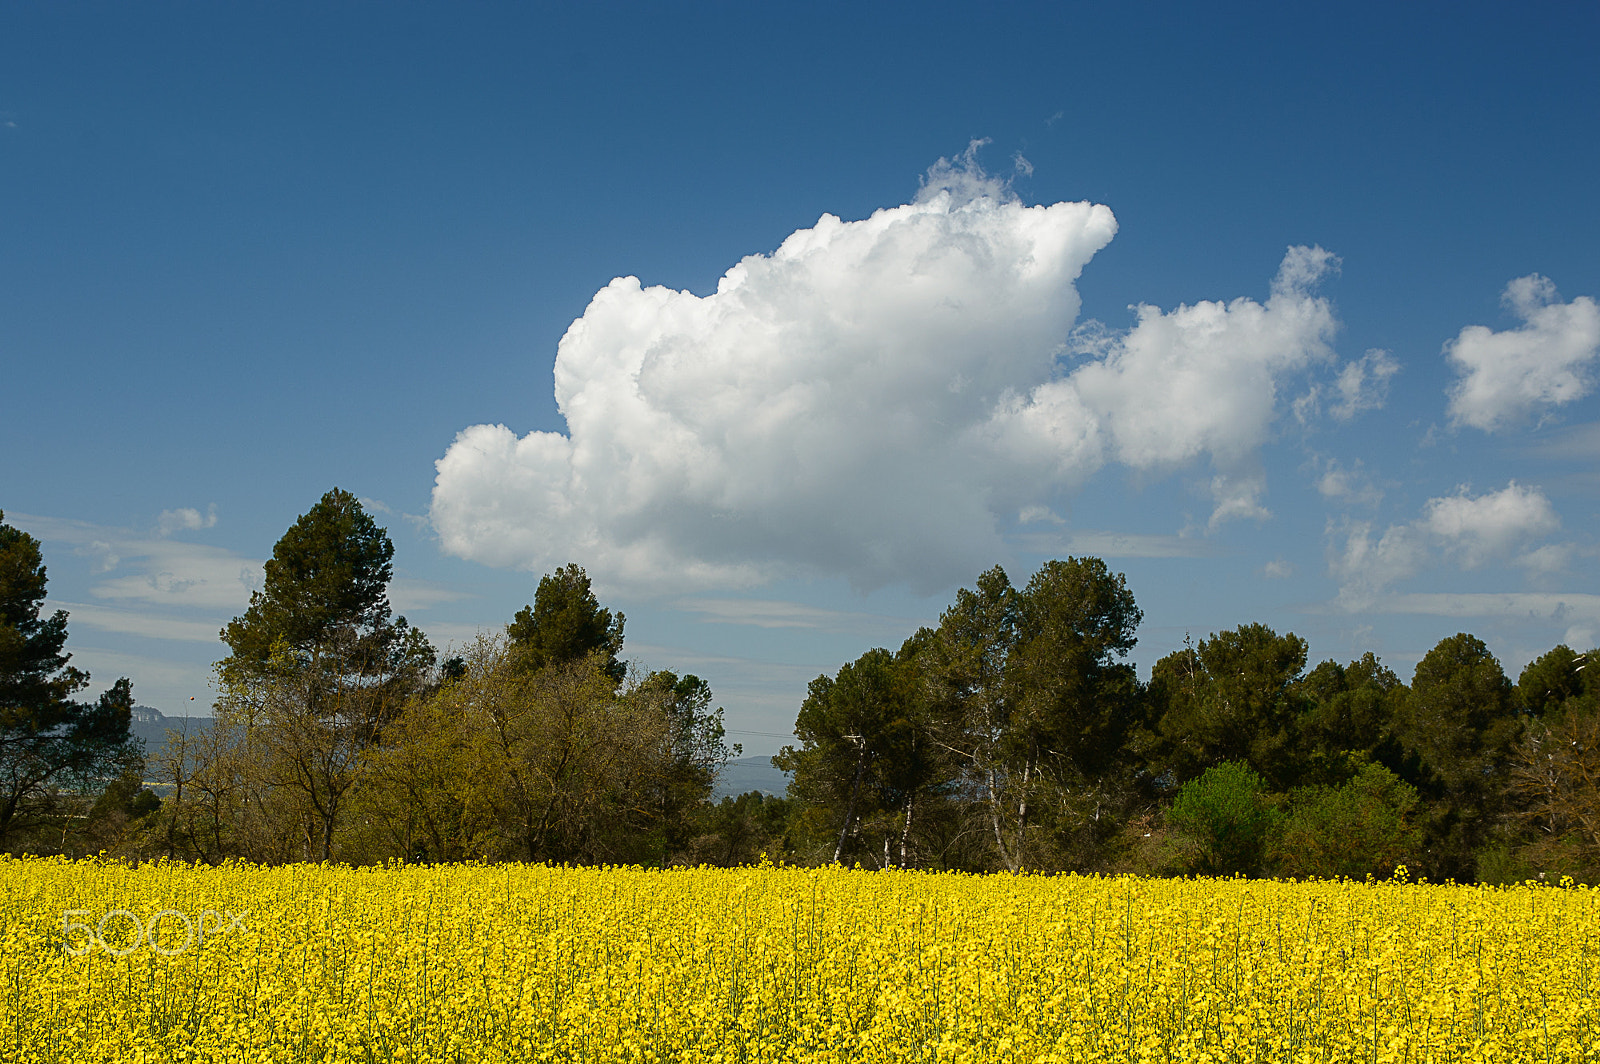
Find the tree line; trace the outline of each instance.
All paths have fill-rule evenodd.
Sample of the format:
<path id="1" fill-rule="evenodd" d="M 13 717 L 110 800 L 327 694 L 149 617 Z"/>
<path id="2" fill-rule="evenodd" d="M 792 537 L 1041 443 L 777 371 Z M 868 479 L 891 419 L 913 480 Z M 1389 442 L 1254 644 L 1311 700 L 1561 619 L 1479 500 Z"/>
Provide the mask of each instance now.
<path id="1" fill-rule="evenodd" d="M 638 864 L 740 864 L 761 858 L 901 868 L 1386 877 L 1398 866 L 1435 880 L 1600 879 L 1600 694 L 1587 656 L 1558 645 L 1510 681 L 1482 642 L 1465 633 L 1441 641 L 1405 683 L 1373 655 L 1308 667 L 1306 641 L 1256 623 L 1212 634 L 1162 658 L 1144 683 L 1127 660 L 1142 615 L 1124 579 L 1095 557 L 1048 561 L 1020 588 L 997 566 L 895 651 L 877 647 L 810 684 L 794 726 L 798 741 L 772 760 L 793 776 L 788 795 L 710 799 L 718 771 L 735 755 L 704 679 L 631 665 L 622 658 L 625 617 L 601 606 L 577 564 L 543 577 L 529 606 L 445 661 L 422 633 L 389 608 L 393 544 L 352 495 L 334 488 L 280 538 L 247 610 L 223 629 L 213 723 L 144 752 L 129 731 L 132 685 L 124 678 L 91 703 L 74 699 L 90 679 L 68 663 L 65 613 L 41 616 L 46 574 L 37 541 L 0 521 L 0 851 L 269 862 L 502 860 Z"/>
<path id="2" fill-rule="evenodd" d="M 162 857 L 213 862 L 504 860 L 652 864 L 716 857 L 716 846 L 700 837 L 717 772 L 739 748 L 729 745 L 708 684 L 696 676 L 632 668 L 621 659 L 625 618 L 598 605 L 584 570 L 572 564 L 542 578 L 533 600 L 498 633 L 482 635 L 459 655 L 443 661 L 424 634 L 390 609 L 393 544 L 353 495 L 334 488 L 279 539 L 248 609 L 220 632 L 229 654 L 216 665 L 217 700 L 209 727 L 170 734 L 160 749 L 141 753 L 130 732 L 132 692 L 125 678 L 93 706 L 69 700 L 89 679 L 67 664 L 65 613 L 40 618 L 46 576 L 36 541 L 0 524 L 0 785 L 0 851 Z"/>
<path id="3" fill-rule="evenodd" d="M 812 683 L 795 725 L 799 742 L 774 759 L 794 774 L 788 842 L 802 858 L 887 867 L 1117 871 L 1172 874 L 1388 877 L 1399 867 L 1434 880 L 1506 882 L 1534 877 L 1600 882 L 1600 687 L 1587 655 L 1559 645 L 1527 666 L 1514 685 L 1482 641 L 1464 632 L 1443 640 L 1421 659 L 1408 685 L 1370 653 L 1346 665 L 1330 660 L 1309 668 L 1306 640 L 1254 623 L 1214 633 L 1161 658 L 1143 683 L 1125 660 L 1142 616 L 1124 579 L 1095 557 L 1048 561 L 1019 589 L 998 566 L 961 591 L 935 627 L 919 630 L 893 652 L 879 647 Z"/>

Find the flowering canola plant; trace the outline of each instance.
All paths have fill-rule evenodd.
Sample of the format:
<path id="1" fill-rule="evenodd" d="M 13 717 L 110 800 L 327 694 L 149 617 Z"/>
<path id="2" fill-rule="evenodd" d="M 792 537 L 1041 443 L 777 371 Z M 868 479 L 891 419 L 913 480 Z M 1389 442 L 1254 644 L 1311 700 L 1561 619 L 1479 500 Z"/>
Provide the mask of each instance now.
<path id="1" fill-rule="evenodd" d="M 1485 888 L 1415 884 L 939 874 L 779 867 L 657 870 L 506 865 L 216 867 L 0 858 L 0 1059 L 11 1061 L 405 1062 L 506 1061 L 752 1062 L 1271 1061 L 1598 1061 L 1600 1051 L 1600 890 L 1532 886 Z"/>

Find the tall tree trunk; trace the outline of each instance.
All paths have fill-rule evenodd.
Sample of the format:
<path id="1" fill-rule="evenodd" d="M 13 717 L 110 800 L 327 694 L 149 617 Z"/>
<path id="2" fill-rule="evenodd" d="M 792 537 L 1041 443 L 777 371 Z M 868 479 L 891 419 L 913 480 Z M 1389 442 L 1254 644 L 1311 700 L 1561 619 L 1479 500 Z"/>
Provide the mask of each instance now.
<path id="1" fill-rule="evenodd" d="M 866 752 L 863 744 L 858 755 L 858 763 L 844 820 L 842 825 L 833 860 L 835 864 L 840 862 L 843 844 L 853 817 L 856 800 L 865 765 Z"/>
<path id="2" fill-rule="evenodd" d="M 907 842 L 912 819 L 912 811 L 914 796 L 908 796 L 906 803 L 905 816 L 900 842 L 900 860 L 899 865 L 903 870 L 907 865 Z"/>

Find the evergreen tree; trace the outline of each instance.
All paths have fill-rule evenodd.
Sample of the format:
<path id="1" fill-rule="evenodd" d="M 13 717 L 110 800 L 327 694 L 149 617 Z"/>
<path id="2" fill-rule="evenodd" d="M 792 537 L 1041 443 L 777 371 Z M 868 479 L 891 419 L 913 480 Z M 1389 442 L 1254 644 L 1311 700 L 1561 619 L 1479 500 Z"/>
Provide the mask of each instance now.
<path id="1" fill-rule="evenodd" d="M 1516 691 L 1517 698 L 1524 712 L 1536 717 L 1562 709 L 1569 700 L 1582 699 L 1593 702 L 1600 682 L 1593 669 L 1587 668 L 1588 656 L 1577 653 L 1562 643 L 1527 665 L 1519 676 Z"/>
<path id="2" fill-rule="evenodd" d="M 1302 781 L 1303 766 L 1298 745 L 1299 719 L 1305 704 L 1298 684 L 1307 659 L 1307 642 L 1291 633 L 1281 636 L 1265 625 L 1252 624 L 1214 634 L 1199 644 L 1167 655 L 1153 669 L 1151 685 L 1152 709 L 1158 714 L 1166 770 L 1177 783 L 1191 779 L 1207 768 L 1230 760 L 1245 763 L 1261 775 L 1272 790 L 1284 790 Z"/>
<path id="3" fill-rule="evenodd" d="M 88 685 L 89 675 L 71 666 L 65 650 L 67 613 L 59 610 L 46 619 L 40 612 L 46 593 L 46 571 L 38 542 L 25 532 L 6 524 L 0 511 L 0 852 L 12 848 L 26 828 L 51 812 L 55 793 L 66 786 L 98 790 L 101 780 L 117 777 L 139 762 L 137 743 L 129 734 L 133 701 L 130 681 L 121 678 L 93 703 L 78 703 L 70 697 Z"/>
<path id="4" fill-rule="evenodd" d="M 1396 736 L 1397 717 L 1407 692 L 1397 675 L 1370 653 L 1344 667 L 1329 659 L 1316 667 L 1297 685 L 1306 707 L 1299 723 L 1301 752 L 1305 756 L 1302 783 L 1334 786 L 1346 782 L 1370 763 L 1380 763 L 1405 778 L 1416 778 L 1418 768 L 1415 756 L 1408 758 Z"/>
<path id="5" fill-rule="evenodd" d="M 795 723 L 801 748 L 784 747 L 773 764 L 795 774 L 791 790 L 802 797 L 821 820 L 812 826 L 816 844 L 827 843 L 823 856 L 837 862 L 855 856 L 886 865 L 898 865 L 907 859 L 915 799 L 932 781 L 925 714 L 926 707 L 913 662 L 876 647 L 840 669 L 835 677 L 821 675 L 812 681 Z"/>
<path id="6" fill-rule="evenodd" d="M 305 857 L 327 860 L 364 752 L 377 743 L 387 722 L 422 684 L 435 655 L 423 634 L 392 614 L 387 595 L 394 546 L 351 493 L 334 488 L 295 523 L 275 545 L 262 590 L 252 594 L 249 609 L 221 632 L 232 653 L 217 666 L 226 691 L 218 712 L 221 733 L 236 734 L 234 770 L 255 777 L 254 816 L 268 809 L 278 820 L 276 835 L 302 837 Z"/>
<path id="7" fill-rule="evenodd" d="M 1440 641 L 1418 664 L 1399 721 L 1402 741 L 1421 756 L 1422 766 L 1418 787 L 1431 806 L 1427 825 L 1429 854 L 1425 872 L 1434 879 L 1472 880 L 1478 851 L 1484 847 L 1505 808 L 1505 788 L 1511 753 L 1524 729 L 1512 686 L 1497 660 L 1481 640 L 1464 632 Z"/>
<path id="8" fill-rule="evenodd" d="M 601 608 L 592 591 L 590 580 L 580 566 L 570 563 L 551 574 L 544 576 L 537 587 L 534 603 L 519 610 L 506 630 L 513 649 L 527 670 L 536 671 L 549 665 L 559 665 L 582 660 L 597 651 L 604 655 L 604 670 L 619 684 L 626 674 L 626 665 L 618 659 L 623 643 L 624 615 Z"/>

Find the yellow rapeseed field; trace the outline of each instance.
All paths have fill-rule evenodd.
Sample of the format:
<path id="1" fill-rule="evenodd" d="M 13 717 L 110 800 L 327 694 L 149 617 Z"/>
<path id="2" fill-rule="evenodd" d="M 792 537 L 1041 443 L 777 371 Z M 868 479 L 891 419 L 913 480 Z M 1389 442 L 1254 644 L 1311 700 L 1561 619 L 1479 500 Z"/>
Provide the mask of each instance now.
<path id="1" fill-rule="evenodd" d="M 663 871 L 502 866 L 354 868 L 328 866 L 222 867 L 1 859 L 0 1058 L 6 1061 L 808 1061 L 1600 1061 L 1600 891 L 1533 886 L 1499 889 L 1428 885 L 1165 880 L 1068 876 L 975 876 L 774 868 Z"/>

